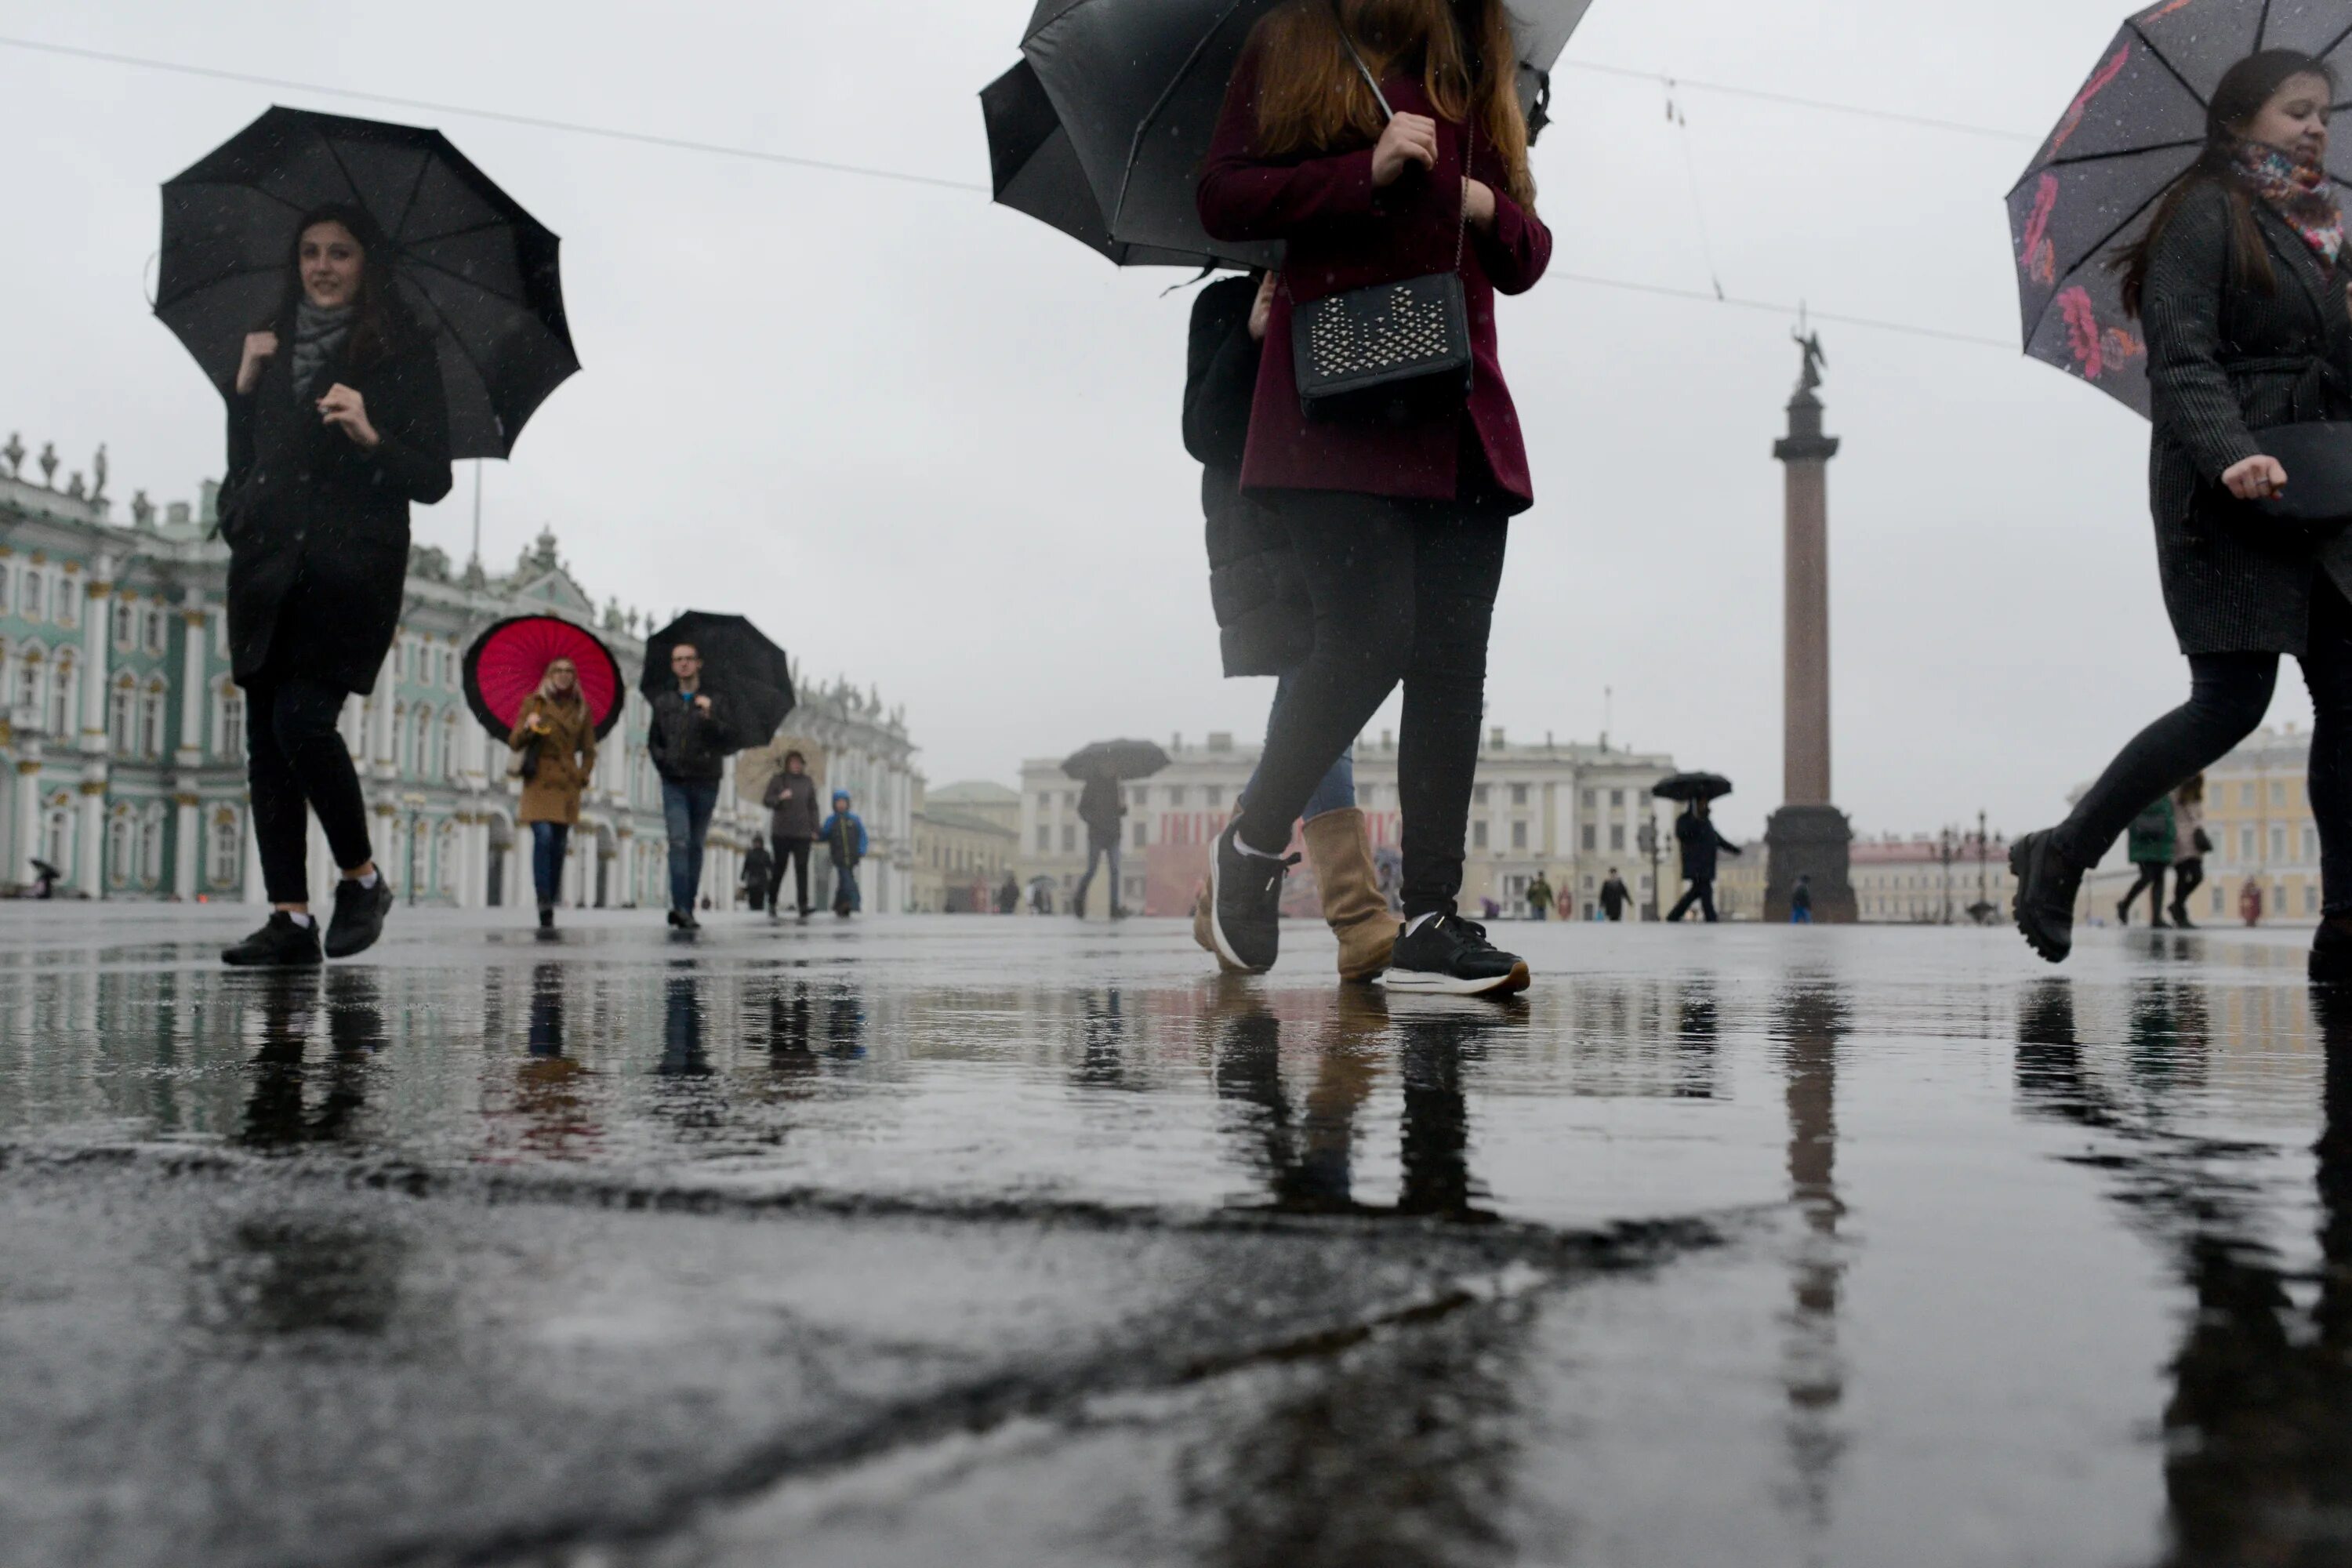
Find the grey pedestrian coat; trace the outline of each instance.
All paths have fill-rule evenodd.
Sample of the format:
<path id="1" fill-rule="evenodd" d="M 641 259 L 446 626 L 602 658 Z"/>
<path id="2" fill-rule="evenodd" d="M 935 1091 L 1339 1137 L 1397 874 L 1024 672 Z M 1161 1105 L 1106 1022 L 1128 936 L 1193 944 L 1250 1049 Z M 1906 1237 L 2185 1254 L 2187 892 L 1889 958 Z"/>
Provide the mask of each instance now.
<path id="1" fill-rule="evenodd" d="M 2291 422 L 2352 417 L 2352 319 L 2345 296 L 2352 272 L 2343 260 L 2331 273 L 2294 231 L 2258 199 L 2253 203 L 2278 279 L 2274 295 L 2242 277 L 2231 252 L 2230 194 L 2210 184 L 2186 197 L 2152 253 L 2143 300 L 2154 413 L 2150 484 L 2159 568 L 2167 607 L 2183 653 L 2272 652 L 2301 656 L 2306 649 L 2313 592 L 2321 570 L 2352 592 L 2352 538 L 2345 530 L 2314 531 L 2274 521 L 2228 494 L 2220 479 L 2235 463 L 2263 452 L 2259 431 Z"/>

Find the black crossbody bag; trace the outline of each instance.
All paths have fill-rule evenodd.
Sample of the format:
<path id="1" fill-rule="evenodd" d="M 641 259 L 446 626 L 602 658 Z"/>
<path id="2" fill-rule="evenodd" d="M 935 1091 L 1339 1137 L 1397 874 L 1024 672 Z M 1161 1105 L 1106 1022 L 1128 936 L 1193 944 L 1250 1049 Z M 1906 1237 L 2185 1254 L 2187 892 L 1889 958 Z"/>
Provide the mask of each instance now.
<path id="1" fill-rule="evenodd" d="M 1464 182 L 1454 270 L 1346 290 L 1294 308 L 1292 342 L 1295 377 L 1302 409 L 1311 418 L 1333 418 L 1381 414 L 1405 417 L 1461 404 L 1473 389 L 1475 364 L 1461 267 L 1466 243 L 1468 151 L 1465 144 Z M 1341 37 L 1386 121 L 1396 117 L 1374 77 L 1342 25 Z"/>

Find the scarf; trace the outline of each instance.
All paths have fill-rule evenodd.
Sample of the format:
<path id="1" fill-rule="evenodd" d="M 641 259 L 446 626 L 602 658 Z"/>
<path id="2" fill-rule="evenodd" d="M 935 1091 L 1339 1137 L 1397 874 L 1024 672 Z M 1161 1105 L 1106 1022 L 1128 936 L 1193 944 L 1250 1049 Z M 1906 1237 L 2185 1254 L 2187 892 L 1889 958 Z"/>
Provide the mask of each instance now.
<path id="1" fill-rule="evenodd" d="M 331 361 L 341 353 L 351 335 L 357 313 L 353 305 L 326 310 L 313 305 L 307 297 L 298 300 L 291 362 L 291 380 L 298 402 L 309 395 L 312 383 Z"/>
<path id="2" fill-rule="evenodd" d="M 2301 163 L 2290 154 L 2263 143 L 2241 141 L 2234 151 L 2233 163 L 2241 180 L 2299 234 L 2326 267 L 2333 269 L 2345 246 L 2346 224 L 2342 209 L 2328 187 L 2327 173 L 2320 164 Z"/>

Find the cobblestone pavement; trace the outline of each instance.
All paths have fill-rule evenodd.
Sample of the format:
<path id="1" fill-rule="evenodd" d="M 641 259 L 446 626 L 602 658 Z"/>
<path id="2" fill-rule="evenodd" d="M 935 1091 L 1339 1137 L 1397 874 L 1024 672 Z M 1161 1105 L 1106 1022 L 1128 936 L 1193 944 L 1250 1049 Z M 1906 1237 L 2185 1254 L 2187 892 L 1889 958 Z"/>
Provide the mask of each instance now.
<path id="1" fill-rule="evenodd" d="M 2293 933 L 2092 933 L 2067 971 L 2047 971 L 1998 931 L 1503 926 L 1539 970 L 1537 992 L 1503 1006 L 1340 989 L 1321 931 L 1291 927 L 1286 965 L 1266 981 L 1218 980 L 1180 926 L 963 918 L 779 927 L 735 917 L 686 941 L 635 915 L 591 915 L 545 942 L 502 917 L 402 912 L 367 961 L 293 977 L 225 973 L 212 958 L 244 910 L 9 904 L 0 911 L 0 1552 L 10 1568 L 73 1564 L 2091 1564 L 2343 1562 L 2352 1538 L 2352 1012 L 2314 1005 Z"/>

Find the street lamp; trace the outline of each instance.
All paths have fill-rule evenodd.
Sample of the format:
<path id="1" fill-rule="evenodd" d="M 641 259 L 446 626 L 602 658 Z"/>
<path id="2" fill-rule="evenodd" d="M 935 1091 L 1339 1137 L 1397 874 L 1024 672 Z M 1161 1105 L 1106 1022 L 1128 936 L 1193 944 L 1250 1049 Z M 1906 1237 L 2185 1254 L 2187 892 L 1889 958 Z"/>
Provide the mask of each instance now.
<path id="1" fill-rule="evenodd" d="M 1650 867 L 1649 896 L 1644 917 L 1646 921 L 1654 923 L 1661 919 L 1660 883 L 1661 838 L 1653 805 L 1647 818 L 1639 828 L 1637 835 L 1637 847 L 1647 858 Z"/>

